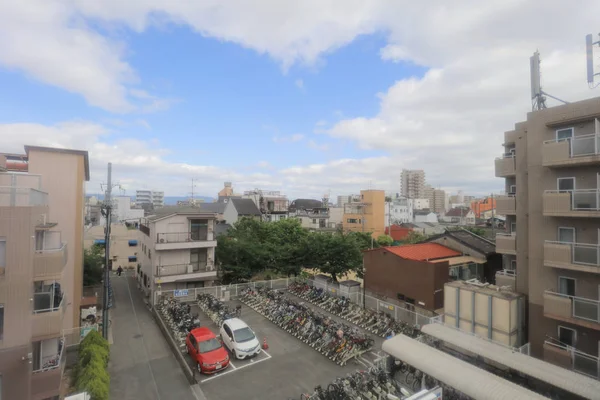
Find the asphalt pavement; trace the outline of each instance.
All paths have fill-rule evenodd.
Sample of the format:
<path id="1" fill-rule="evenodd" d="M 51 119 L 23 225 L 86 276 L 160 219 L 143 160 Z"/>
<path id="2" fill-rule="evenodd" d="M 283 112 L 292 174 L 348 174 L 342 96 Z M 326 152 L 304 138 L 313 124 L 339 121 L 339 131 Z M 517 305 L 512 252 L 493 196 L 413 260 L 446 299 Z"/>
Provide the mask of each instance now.
<path id="1" fill-rule="evenodd" d="M 201 395 L 194 395 L 193 391 L 161 332 L 146 305 L 131 271 L 127 271 L 121 277 L 115 276 L 111 277 L 114 296 L 114 308 L 110 310 L 109 318 L 111 322 L 113 337 L 113 342 L 111 346 L 109 366 L 108 370 L 111 378 L 110 391 L 110 398 L 122 400 L 166 400 L 170 399 L 185 400 L 193 400 L 202 399 Z"/>

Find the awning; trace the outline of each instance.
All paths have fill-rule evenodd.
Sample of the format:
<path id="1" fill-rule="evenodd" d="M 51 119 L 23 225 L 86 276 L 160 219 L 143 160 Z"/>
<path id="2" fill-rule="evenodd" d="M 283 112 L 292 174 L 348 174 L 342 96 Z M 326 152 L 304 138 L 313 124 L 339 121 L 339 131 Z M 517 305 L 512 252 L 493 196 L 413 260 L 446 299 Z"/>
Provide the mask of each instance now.
<path id="1" fill-rule="evenodd" d="M 137 240 L 129 240 L 129 246 L 137 246 L 138 242 Z"/>
<path id="2" fill-rule="evenodd" d="M 536 399 L 547 399 L 547 398 L 525 388 L 450 355 L 407 336 L 400 334 L 388 340 L 384 341 L 382 347 L 383 351 L 397 359 L 404 361 L 415 368 L 436 379 L 475 399 L 497 400 Z"/>
<path id="3" fill-rule="evenodd" d="M 96 239 L 95 241 L 94 239 L 94 244 L 99 245 L 105 245 L 105 239 Z"/>
<path id="4" fill-rule="evenodd" d="M 423 332 L 466 351 L 471 352 L 522 373 L 526 375 L 587 399 L 600 399 L 600 382 L 596 380 L 583 375 L 521 353 L 515 352 L 511 349 L 476 336 L 471 335 L 454 328 L 435 323 L 422 326 Z"/>

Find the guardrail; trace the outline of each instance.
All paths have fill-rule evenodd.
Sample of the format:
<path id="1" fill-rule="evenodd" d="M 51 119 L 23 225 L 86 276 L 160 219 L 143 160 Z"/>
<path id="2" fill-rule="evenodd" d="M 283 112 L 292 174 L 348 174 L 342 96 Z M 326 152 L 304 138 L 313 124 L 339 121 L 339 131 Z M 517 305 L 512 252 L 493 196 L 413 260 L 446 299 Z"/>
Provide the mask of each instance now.
<path id="1" fill-rule="evenodd" d="M 209 264 L 205 262 L 204 263 L 200 263 L 197 269 L 194 269 L 193 264 L 181 264 L 165 265 L 157 266 L 156 276 L 166 276 L 190 274 L 205 272 L 210 272 L 214 270 L 213 268 L 209 268 Z"/>
<path id="2" fill-rule="evenodd" d="M 515 277 L 516 275 L 516 271 L 512 270 L 503 269 L 503 270 L 496 271 L 496 275 L 499 275 L 511 277 Z"/>
<path id="3" fill-rule="evenodd" d="M 600 378 L 600 359 L 597 357 L 580 351 L 571 346 L 560 343 L 555 339 L 551 340 L 546 340 L 544 344 L 554 348 L 568 353 L 571 358 L 571 362 L 570 369 L 576 372 L 592 377 L 596 379 Z"/>
<path id="4" fill-rule="evenodd" d="M 600 245 L 596 244 L 575 243 L 569 242 L 551 241 L 547 241 L 544 243 L 564 246 L 568 246 L 571 254 L 571 263 L 576 264 L 588 265 L 595 266 L 600 266 Z"/>
<path id="5" fill-rule="evenodd" d="M 600 134 L 589 134 L 587 135 L 582 135 L 569 138 L 549 140 L 542 142 L 546 144 L 563 142 L 567 142 L 569 145 L 569 153 L 571 158 L 578 157 L 587 156 L 591 156 L 600 154 Z"/>

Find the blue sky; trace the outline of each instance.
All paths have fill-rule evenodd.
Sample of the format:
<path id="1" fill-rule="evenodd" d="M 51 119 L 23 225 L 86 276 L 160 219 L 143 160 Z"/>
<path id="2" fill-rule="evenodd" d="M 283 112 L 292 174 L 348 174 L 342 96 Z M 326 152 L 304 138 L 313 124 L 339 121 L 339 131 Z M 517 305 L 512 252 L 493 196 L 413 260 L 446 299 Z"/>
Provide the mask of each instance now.
<path id="1" fill-rule="evenodd" d="M 335 0 L 285 6 L 267 1 L 256 1 L 246 10 L 236 2 L 223 2 L 218 8 L 186 6 L 151 0 L 135 2 L 124 8 L 115 0 L 94 4 L 72 0 L 60 7 L 53 1 L 38 3 L 37 14 L 18 5 L 0 5 L 0 37 L 12 37 L 10 41 L 0 39 L 0 132 L 7 151 L 19 151 L 25 143 L 90 150 L 92 178 L 87 191 L 97 192 L 107 162 L 114 162 L 116 177 L 132 195 L 137 187 L 164 189 L 168 195 L 185 195 L 192 177 L 200 180 L 198 192 L 211 196 L 229 179 L 239 191 L 258 187 L 283 190 L 292 197 L 321 197 L 322 193 L 347 194 L 370 186 L 397 193 L 401 168 L 424 168 L 432 186 L 478 194 L 502 191 L 502 181 L 493 177 L 493 158 L 501 153 L 502 134 L 528 112 L 528 56 L 534 44 L 546 52 L 548 84 L 585 97 L 591 94 L 573 86 L 579 67 L 563 67 L 579 47 L 586 23 L 579 30 L 541 35 L 523 24 L 499 32 L 493 28 L 516 13 L 536 13 L 526 2 L 495 2 L 475 11 L 468 1 L 457 3 L 456 11 L 434 6 L 435 12 L 382 0 L 353 9 Z M 559 5 L 549 7 L 548 19 L 561 18 Z M 523 43 L 510 41 L 517 32 Z M 480 46 L 487 36 L 489 45 Z"/>

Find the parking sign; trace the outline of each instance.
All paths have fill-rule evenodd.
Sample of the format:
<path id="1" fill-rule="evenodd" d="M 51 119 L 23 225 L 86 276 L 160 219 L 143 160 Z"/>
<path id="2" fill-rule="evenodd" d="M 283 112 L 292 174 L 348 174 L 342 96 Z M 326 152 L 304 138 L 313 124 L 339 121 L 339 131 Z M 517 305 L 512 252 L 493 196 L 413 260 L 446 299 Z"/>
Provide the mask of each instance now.
<path id="1" fill-rule="evenodd" d="M 174 290 L 174 297 L 181 297 L 188 296 L 188 290 L 186 289 L 180 289 L 178 290 Z"/>

